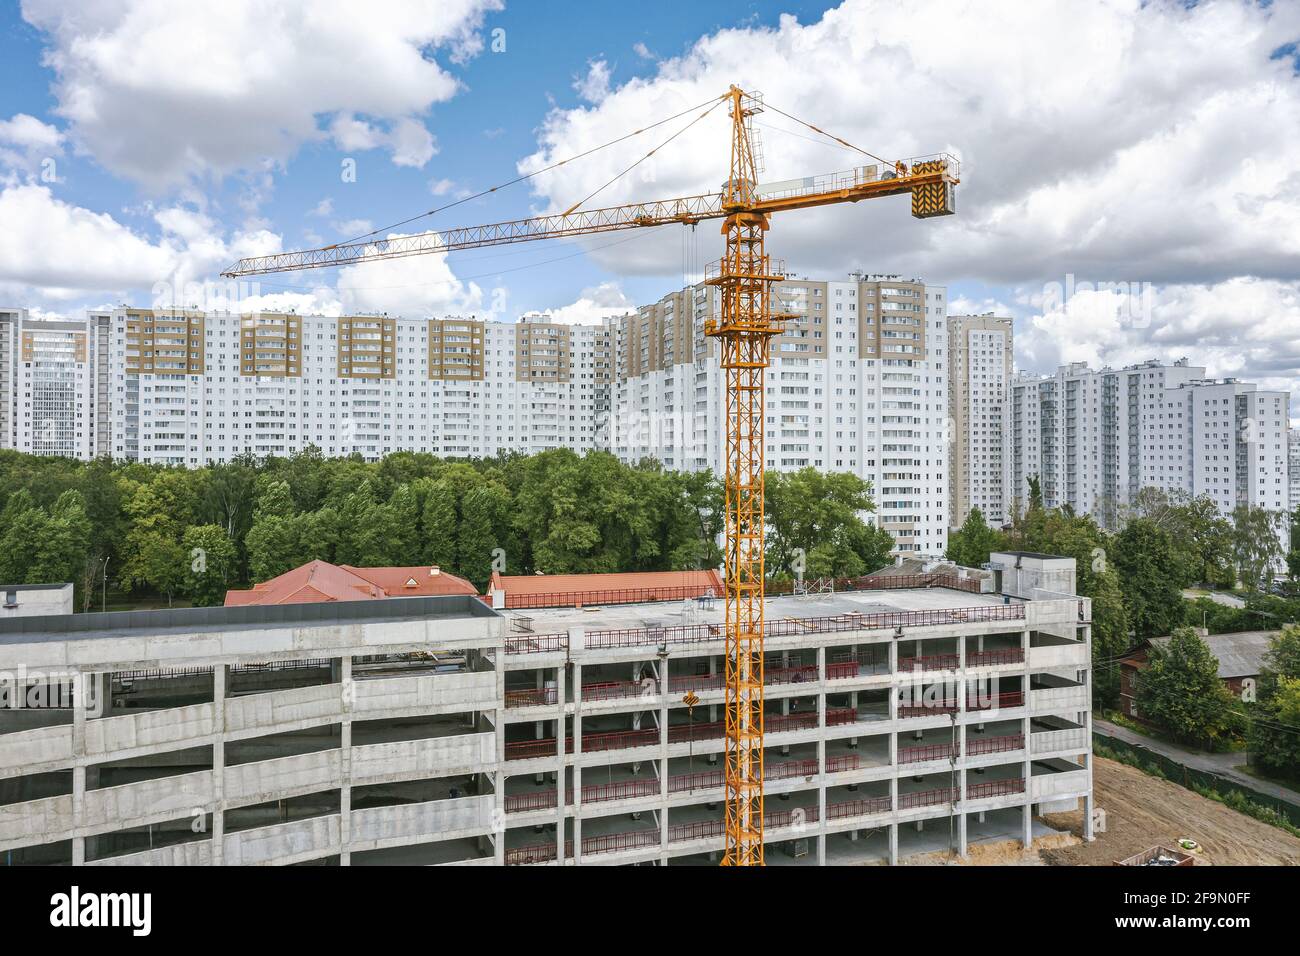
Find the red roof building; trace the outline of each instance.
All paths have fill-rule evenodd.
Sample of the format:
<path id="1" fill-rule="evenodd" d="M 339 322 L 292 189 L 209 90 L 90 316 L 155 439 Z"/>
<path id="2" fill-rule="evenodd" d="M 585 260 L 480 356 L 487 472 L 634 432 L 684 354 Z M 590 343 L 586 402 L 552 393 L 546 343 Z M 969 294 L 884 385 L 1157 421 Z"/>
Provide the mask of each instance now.
<path id="1" fill-rule="evenodd" d="M 503 575 L 494 571 L 488 586 L 488 597 L 494 608 L 580 607 L 592 605 L 692 599 L 707 596 L 722 598 L 724 589 L 721 577 L 716 570 L 693 570 L 689 571 L 543 575 Z"/>
<path id="2" fill-rule="evenodd" d="M 477 595 L 477 589 L 464 578 L 442 571 L 437 566 L 360 568 L 344 565 L 340 566 L 317 560 L 308 563 L 246 590 L 231 590 L 227 592 L 224 606 L 272 605 L 379 599 L 393 597 L 421 597 L 439 595 Z"/>

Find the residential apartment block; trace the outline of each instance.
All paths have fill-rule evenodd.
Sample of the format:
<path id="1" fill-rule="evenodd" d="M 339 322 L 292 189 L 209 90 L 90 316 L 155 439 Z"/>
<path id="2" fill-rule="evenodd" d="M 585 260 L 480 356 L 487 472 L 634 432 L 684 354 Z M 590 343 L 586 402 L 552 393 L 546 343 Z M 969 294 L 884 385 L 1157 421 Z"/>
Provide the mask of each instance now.
<path id="1" fill-rule="evenodd" d="M 1205 368 L 1190 366 L 1185 359 L 1168 366 L 1154 360 L 1118 370 L 1091 370 L 1084 362 L 1063 366 L 1051 377 L 1018 376 L 1011 384 L 1006 417 L 1004 501 L 1007 510 L 1023 506 L 1030 476 L 1040 478 L 1044 505 L 1093 515 L 1112 528 L 1140 488 L 1155 487 L 1211 497 L 1225 515 L 1241 502 L 1280 513 L 1289 507 L 1288 447 L 1289 397 L 1285 392 L 1259 390 L 1253 383 L 1207 378 Z"/>
<path id="2" fill-rule="evenodd" d="M 851 275 L 844 282 L 789 278 L 774 287 L 774 311 L 786 316 L 783 333 L 772 339 L 772 363 L 766 374 L 765 458 L 769 469 L 788 471 L 805 467 L 853 472 L 872 482 L 876 511 L 873 519 L 894 535 L 899 552 L 939 555 L 946 549 L 948 468 L 945 429 L 948 407 L 946 289 L 894 276 Z M 719 292 L 700 283 L 671 294 L 619 322 L 616 343 L 617 368 L 611 391 L 609 447 L 626 462 L 651 456 L 678 470 L 724 469 L 723 379 L 714 342 L 704 336 L 704 320 L 719 314 Z"/>
<path id="3" fill-rule="evenodd" d="M 1004 419 L 1006 399 L 1014 371 L 1012 318 L 989 314 L 948 316 L 949 416 L 949 524 L 953 529 L 963 525 L 972 508 L 978 508 L 990 526 L 999 527 L 1005 522 L 1004 501 Z"/>
<path id="4" fill-rule="evenodd" d="M 288 455 L 313 443 L 329 456 L 357 453 L 372 460 L 399 450 L 423 451 L 449 457 L 490 456 L 504 450 L 535 452 L 564 446 L 581 451 L 595 447 L 597 410 L 607 361 L 608 335 L 599 327 L 554 325 L 526 315 L 517 323 L 485 322 L 471 318 L 415 319 L 360 315 L 335 317 L 273 313 L 246 315 L 211 312 L 197 317 L 124 308 L 112 313 L 113 456 L 190 467 L 243 455 Z"/>
<path id="5" fill-rule="evenodd" d="M 723 602 L 695 601 L 497 611 L 470 595 L 0 619 L 0 667 L 23 676 L 8 683 L 0 713 L 0 850 L 9 864 L 141 865 L 380 864 L 532 865 L 715 865 L 723 848 L 724 658 Z M 993 555 L 994 576 L 806 598 L 774 597 L 765 646 L 765 838 L 769 865 L 895 863 L 922 853 L 965 855 L 974 843 L 1034 840 L 1054 833 L 1040 815 L 1081 808 L 1085 838 L 1092 838 L 1090 602 L 1074 594 L 1074 560 L 1016 553 Z"/>
<path id="6" fill-rule="evenodd" d="M 190 466 L 247 455 L 286 455 L 313 444 L 330 456 L 357 453 L 372 460 L 403 449 L 453 457 L 489 456 L 505 451 L 608 449 L 629 463 L 653 456 L 672 469 L 722 471 L 724 454 L 723 383 L 714 342 L 704 337 L 704 322 L 720 309 L 717 289 L 701 282 L 632 313 L 587 325 L 558 324 L 541 315 L 525 315 L 516 322 L 354 315 L 335 317 L 267 312 L 249 315 L 121 308 L 75 325 L 95 329 L 96 342 L 83 335 L 100 371 L 75 370 L 72 351 L 63 356 L 70 376 L 81 375 L 98 405 L 77 446 L 63 442 L 61 453 Z M 948 409 L 944 288 L 898 277 L 854 275 L 843 281 L 785 280 L 776 287 L 777 311 L 788 315 L 767 376 L 767 465 L 783 471 L 804 467 L 855 472 L 873 483 L 877 521 L 894 535 L 900 552 L 940 555 L 946 547 L 948 463 L 944 434 Z M 8 374 L 19 375 L 24 367 L 15 360 Z"/>
<path id="7" fill-rule="evenodd" d="M 54 455 L 87 459 L 109 453 L 109 375 L 110 353 L 107 315 L 93 313 L 82 320 L 32 320 L 25 309 L 0 309 L 0 446 L 38 455 Z"/>

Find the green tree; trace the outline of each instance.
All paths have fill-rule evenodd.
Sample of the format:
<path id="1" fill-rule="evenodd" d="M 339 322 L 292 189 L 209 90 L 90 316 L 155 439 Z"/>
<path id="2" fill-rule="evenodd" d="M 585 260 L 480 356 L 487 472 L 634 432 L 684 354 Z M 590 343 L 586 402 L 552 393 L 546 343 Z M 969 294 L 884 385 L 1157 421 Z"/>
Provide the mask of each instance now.
<path id="1" fill-rule="evenodd" d="M 1130 624 L 1140 640 L 1168 634 L 1184 619 L 1183 599 L 1173 559 L 1173 550 L 1169 535 L 1148 519 L 1137 519 L 1129 522 L 1114 540 L 1110 559 L 1118 573 Z"/>
<path id="2" fill-rule="evenodd" d="M 445 480 L 439 480 L 432 483 L 426 498 L 421 521 L 423 540 L 423 551 L 425 563 L 451 570 L 456 567 L 456 544 L 458 524 L 458 498 L 451 484 Z"/>
<path id="3" fill-rule="evenodd" d="M 233 542 L 220 524 L 190 526 L 183 534 L 182 549 L 189 561 L 180 590 L 195 606 L 213 606 L 222 604 L 236 568 L 238 560 L 238 552 Z"/>
<path id="4" fill-rule="evenodd" d="M 950 533 L 946 555 L 949 559 L 964 567 L 977 568 L 988 561 L 991 553 L 1006 547 L 1002 534 L 991 528 L 978 507 L 972 507 L 964 523 L 957 531 Z"/>
<path id="5" fill-rule="evenodd" d="M 1239 575 L 1246 586 L 1256 590 L 1265 590 L 1274 568 L 1283 560 L 1283 548 L 1279 533 L 1281 528 L 1282 514 L 1243 503 L 1234 508 L 1232 519 L 1232 547 Z"/>
<path id="6" fill-rule="evenodd" d="M 1231 725 L 1231 697 L 1218 676 L 1218 662 L 1205 643 L 1191 628 L 1177 628 L 1165 646 L 1150 644 L 1148 667 L 1142 672 L 1137 685 L 1137 705 L 1143 717 L 1159 725 L 1178 739 L 1199 744 L 1210 744 L 1225 735 Z"/>
<path id="7" fill-rule="evenodd" d="M 1300 625 L 1288 625 L 1271 641 L 1259 678 L 1257 702 L 1251 706 L 1251 720 L 1248 742 L 1255 762 L 1268 773 L 1300 780 Z"/>

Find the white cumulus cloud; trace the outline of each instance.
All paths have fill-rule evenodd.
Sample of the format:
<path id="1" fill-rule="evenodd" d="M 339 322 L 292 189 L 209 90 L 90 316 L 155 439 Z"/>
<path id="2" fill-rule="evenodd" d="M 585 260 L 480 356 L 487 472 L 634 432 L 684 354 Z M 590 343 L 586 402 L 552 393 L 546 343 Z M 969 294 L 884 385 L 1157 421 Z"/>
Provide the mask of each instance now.
<path id="1" fill-rule="evenodd" d="M 434 59 L 437 52 L 458 63 L 482 48 L 477 34 L 485 12 L 502 8 L 501 0 L 391 0 L 366 7 L 362 14 L 347 0 L 289 0 L 271 4 L 256 0 L 225 0 L 217 6 L 160 0 L 122 0 L 91 4 L 69 4 L 60 0 L 23 0 L 23 17 L 47 36 L 46 64 L 55 72 L 56 113 L 68 123 L 71 138 L 109 170 L 160 190 L 200 176 L 227 174 L 253 167 L 263 158 L 284 163 L 302 143 L 325 136 L 320 117 L 345 117 L 372 129 L 371 145 L 347 148 L 387 148 L 398 165 L 422 166 L 434 152 L 434 140 L 420 118 L 432 106 L 455 95 L 459 81 Z"/>

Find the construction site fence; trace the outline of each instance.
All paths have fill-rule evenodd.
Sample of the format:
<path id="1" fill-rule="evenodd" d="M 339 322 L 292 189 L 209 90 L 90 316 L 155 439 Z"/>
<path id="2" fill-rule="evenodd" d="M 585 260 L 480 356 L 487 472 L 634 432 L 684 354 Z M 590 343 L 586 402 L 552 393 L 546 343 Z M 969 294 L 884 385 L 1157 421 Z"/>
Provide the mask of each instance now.
<path id="1" fill-rule="evenodd" d="M 1021 603 L 960 608 L 857 613 L 805 618 L 786 618 L 766 621 L 764 631 L 766 639 L 865 630 L 1024 620 L 1026 610 Z M 724 624 L 701 624 L 589 631 L 582 636 L 582 647 L 594 650 L 629 647 L 673 645 L 721 641 L 725 635 Z M 505 641 L 506 654 L 526 654 L 570 651 L 568 632 L 511 637 Z"/>
<path id="2" fill-rule="evenodd" d="M 635 588 L 591 589 L 587 590 L 505 594 L 505 609 L 574 607 L 667 601 L 721 599 L 723 595 L 720 589 L 707 584 Z M 941 587 L 972 593 L 980 593 L 981 585 L 979 579 L 962 577 L 953 573 L 934 573 L 827 579 L 821 579 L 815 584 L 833 592 Z M 792 580 L 773 580 L 765 583 L 765 593 L 773 597 L 811 590 L 808 583 L 801 584 Z M 483 595 L 481 599 L 489 603 L 492 597 Z"/>
<path id="3" fill-rule="evenodd" d="M 1121 754 L 1127 754 L 1144 765 L 1154 765 L 1170 780 L 1189 789 L 1198 787 L 1211 789 L 1225 796 L 1235 793 L 1254 803 L 1271 808 L 1283 816 L 1294 826 L 1300 827 L 1300 805 L 1252 788 L 1209 771 L 1190 767 L 1160 752 L 1107 735 L 1099 731 L 1093 730 L 1094 743 Z"/>
<path id="4" fill-rule="evenodd" d="M 660 847 L 662 834 L 658 828 L 645 828 L 620 833 L 595 835 L 581 839 L 581 851 L 584 856 Z M 777 830 L 780 839 L 798 836 L 805 826 L 821 821 L 818 806 L 809 806 L 764 814 L 764 830 L 770 834 Z M 892 811 L 893 802 L 889 794 L 827 804 L 826 820 L 842 820 Z M 667 840 L 669 845 L 723 837 L 725 822 L 719 819 L 673 824 L 668 827 Z M 946 787 L 899 794 L 899 810 L 961 803 L 962 797 L 959 788 Z M 557 840 L 506 849 L 505 865 L 519 865 L 551 862 L 557 859 Z M 965 800 L 970 801 L 1023 793 L 1025 789 L 1023 777 L 967 785 Z M 573 858 L 574 840 L 564 841 L 565 858 Z M 781 830 L 796 830 L 791 834 L 779 834 Z"/>

